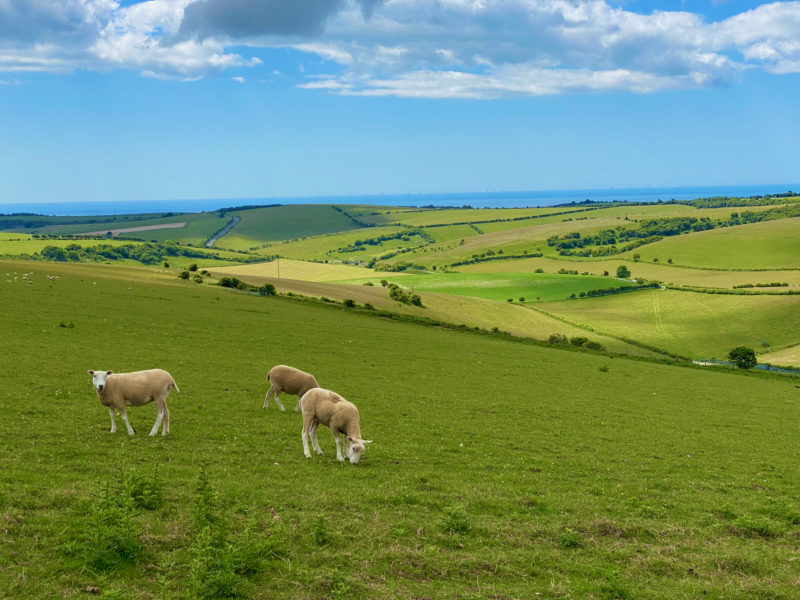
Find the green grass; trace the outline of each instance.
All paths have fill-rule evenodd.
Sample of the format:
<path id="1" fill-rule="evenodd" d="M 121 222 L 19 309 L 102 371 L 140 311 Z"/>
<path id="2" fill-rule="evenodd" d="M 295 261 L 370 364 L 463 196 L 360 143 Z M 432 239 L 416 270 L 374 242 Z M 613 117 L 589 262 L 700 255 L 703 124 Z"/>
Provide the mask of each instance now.
<path id="1" fill-rule="evenodd" d="M 667 238 L 659 242 L 639 248 L 622 256 L 628 257 L 635 253 L 640 254 L 643 261 L 651 261 L 656 257 L 661 263 L 671 258 L 675 264 L 697 267 L 731 269 L 773 269 L 777 268 L 800 269 L 800 218 L 788 218 L 707 231 Z"/>
<path id="2" fill-rule="evenodd" d="M 672 366 L 525 345 L 479 335 L 395 322 L 331 307 L 194 285 L 148 270 L 41 264 L 2 263 L 5 272 L 34 270 L 34 286 L 0 285 L 5 322 L 0 343 L 0 367 L 6 375 L 0 401 L 5 433 L 0 438 L 0 589 L 6 597 L 24 600 L 90 594 L 108 598 L 185 598 L 227 593 L 252 598 L 722 598 L 791 598 L 795 596 L 800 485 L 795 474 L 800 410 L 792 380 Z M 374 440 L 358 466 L 336 464 L 331 437 L 321 429 L 322 457 L 303 458 L 298 414 L 262 409 L 266 370 L 278 361 L 299 366 L 359 405 L 363 435 Z M 108 416 L 92 391 L 86 368 L 130 369 L 163 366 L 174 375 L 182 392 L 170 394 L 171 433 L 166 439 L 145 436 L 155 416 L 151 405 L 128 411 L 138 435 L 108 434 Z M 103 544 L 114 564 L 99 563 L 90 550 Z M 46 272 L 62 276 L 52 285 L 42 278 Z"/>
<path id="3" fill-rule="evenodd" d="M 217 242 L 217 247 L 239 250 L 257 248 L 266 242 L 287 240 L 349 230 L 358 227 L 341 212 L 336 210 L 330 205 L 285 205 L 227 212 L 227 217 L 238 216 L 242 219 L 232 230 Z"/>
<path id="4" fill-rule="evenodd" d="M 402 287 L 416 291 L 424 291 L 475 297 L 504 302 L 511 298 L 514 302 L 535 302 L 567 299 L 573 294 L 577 295 L 595 289 L 632 287 L 632 283 L 607 277 L 572 275 L 501 273 L 482 274 L 460 273 L 449 273 L 445 274 L 406 275 L 396 280 Z M 368 281 L 377 283 L 382 279 L 393 281 L 392 272 L 365 280 L 360 279 L 351 282 L 358 284 Z"/>
<path id="5" fill-rule="evenodd" d="M 667 290 L 647 290 L 629 294 L 547 304 L 541 307 L 550 314 L 565 318 L 572 323 L 588 327 L 598 332 L 611 333 L 695 359 L 716 357 L 722 360 L 730 349 L 743 345 L 765 353 L 797 343 L 797 316 L 800 312 L 800 296 L 775 296 L 763 295 L 745 296 L 696 293 Z"/>

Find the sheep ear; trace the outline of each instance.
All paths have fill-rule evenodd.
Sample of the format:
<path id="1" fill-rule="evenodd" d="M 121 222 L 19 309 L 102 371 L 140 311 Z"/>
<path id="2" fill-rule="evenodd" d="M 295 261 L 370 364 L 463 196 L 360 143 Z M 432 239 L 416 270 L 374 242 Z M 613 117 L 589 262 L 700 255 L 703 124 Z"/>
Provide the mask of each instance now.
<path id="1" fill-rule="evenodd" d="M 88 370 L 88 374 L 93 376 L 94 375 L 94 371 L 92 370 Z"/>
<path id="2" fill-rule="evenodd" d="M 108 370 L 106 373 L 106 375 L 110 375 L 114 373 L 113 372 L 112 370 Z"/>
<path id="3" fill-rule="evenodd" d="M 362 443 L 366 444 L 373 443 L 373 440 L 362 440 L 361 439 Z"/>

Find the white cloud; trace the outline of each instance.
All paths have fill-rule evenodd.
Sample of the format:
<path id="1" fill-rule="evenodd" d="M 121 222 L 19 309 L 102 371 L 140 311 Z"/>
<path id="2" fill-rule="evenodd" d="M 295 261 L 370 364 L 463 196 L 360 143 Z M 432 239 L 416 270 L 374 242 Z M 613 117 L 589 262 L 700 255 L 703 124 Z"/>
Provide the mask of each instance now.
<path id="1" fill-rule="evenodd" d="M 235 76 L 231 79 L 235 82 L 242 84 L 246 83 L 246 78 L 241 76 Z"/>
<path id="2" fill-rule="evenodd" d="M 689 11 L 657 11 L 645 14 L 611 5 L 608 0 L 293 0 L 149 0 L 122 7 L 115 0 L 0 0 L 0 72 L 134 69 L 150 77 L 194 79 L 234 67 L 258 67 L 262 62 L 252 56 L 265 48 L 287 48 L 320 58 L 329 78 L 304 82 L 300 87 L 344 94 L 474 98 L 611 91 L 646 93 L 660 90 L 715 85 L 732 81 L 745 69 L 761 69 L 776 74 L 800 72 L 800 1 L 771 2 L 715 23 Z"/>

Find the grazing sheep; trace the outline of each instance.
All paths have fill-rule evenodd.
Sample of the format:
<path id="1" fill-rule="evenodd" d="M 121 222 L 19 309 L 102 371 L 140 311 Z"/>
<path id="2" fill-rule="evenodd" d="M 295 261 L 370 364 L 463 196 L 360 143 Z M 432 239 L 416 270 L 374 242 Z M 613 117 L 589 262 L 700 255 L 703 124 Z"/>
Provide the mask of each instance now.
<path id="1" fill-rule="evenodd" d="M 115 373 L 111 370 L 105 371 L 97 371 L 89 370 L 100 403 L 109 408 L 111 423 L 111 433 L 116 433 L 115 408 L 119 413 L 126 426 L 129 435 L 136 433 L 129 423 L 126 412 L 126 406 L 141 406 L 154 401 L 157 409 L 157 418 L 149 436 L 156 435 L 163 419 L 162 435 L 167 435 L 169 431 L 169 414 L 166 404 L 166 399 L 171 387 L 180 392 L 173 378 L 168 372 L 161 369 L 151 369 L 127 373 Z"/>
<path id="2" fill-rule="evenodd" d="M 270 386 L 265 398 L 263 408 L 267 409 L 270 397 L 274 392 L 275 398 L 275 402 L 281 411 L 286 410 L 279 399 L 281 393 L 296 394 L 298 399 L 295 410 L 300 410 L 300 398 L 309 390 L 313 388 L 319 387 L 317 381 L 313 375 L 289 366 L 283 365 L 276 365 L 268 372 L 267 376 Z"/>
<path id="3" fill-rule="evenodd" d="M 331 430 L 336 444 L 338 461 L 345 461 L 341 451 L 340 440 L 342 435 L 346 436 L 346 454 L 352 464 L 358 463 L 361 455 L 365 449 L 365 445 L 373 441 L 361 439 L 359 414 L 355 405 L 334 392 L 320 388 L 314 388 L 303 395 L 300 400 L 303 417 L 302 439 L 304 454 L 307 458 L 311 457 L 308 445 L 308 436 L 310 435 L 314 449 L 318 455 L 322 453 L 317 440 L 316 431 L 319 424 L 327 425 Z"/>

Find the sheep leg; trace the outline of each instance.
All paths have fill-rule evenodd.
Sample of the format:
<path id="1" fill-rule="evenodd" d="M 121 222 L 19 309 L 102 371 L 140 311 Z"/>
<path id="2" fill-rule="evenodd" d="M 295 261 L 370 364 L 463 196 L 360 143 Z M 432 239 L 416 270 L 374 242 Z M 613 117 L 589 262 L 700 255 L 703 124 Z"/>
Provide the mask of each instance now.
<path id="1" fill-rule="evenodd" d="M 270 386 L 270 387 L 265 397 L 265 399 L 263 407 L 265 410 L 268 406 L 270 397 L 274 394 L 275 390 L 275 386 Z"/>
<path id="2" fill-rule="evenodd" d="M 119 410 L 121 418 L 126 426 L 128 434 L 130 435 L 134 435 L 135 431 L 130 424 L 127 417 L 126 410 L 123 408 Z"/>
<path id="3" fill-rule="evenodd" d="M 300 411 L 301 409 L 301 400 L 302 396 L 298 395 L 297 403 L 295 409 L 295 411 Z"/>
<path id="4" fill-rule="evenodd" d="M 342 455 L 340 442 L 341 438 L 341 433 L 333 433 L 334 440 L 336 445 L 337 457 L 337 461 L 344 462 L 344 456 Z"/>
<path id="5" fill-rule="evenodd" d="M 311 458 L 311 454 L 309 450 L 308 439 L 308 432 L 312 422 L 312 416 L 306 417 L 304 415 L 302 434 L 301 434 L 303 446 L 304 454 L 306 458 Z"/>
<path id="6" fill-rule="evenodd" d="M 117 429 L 116 427 L 115 416 L 115 411 L 113 407 L 110 407 L 109 410 L 111 422 L 111 433 L 116 433 Z"/>
<path id="7" fill-rule="evenodd" d="M 167 408 L 166 403 L 164 403 L 163 408 L 163 421 L 162 436 L 168 435 L 169 431 L 169 412 Z"/>
<path id="8" fill-rule="evenodd" d="M 317 437 L 317 432 L 318 424 L 317 422 L 313 422 L 310 429 L 310 434 L 315 452 L 320 455 L 324 454 L 323 453 L 319 445 Z"/>
<path id="9" fill-rule="evenodd" d="M 157 417 L 154 425 L 149 434 L 150 436 L 154 436 L 157 434 L 158 430 L 161 425 L 163 417 L 162 409 L 159 405 L 157 408 Z"/>

